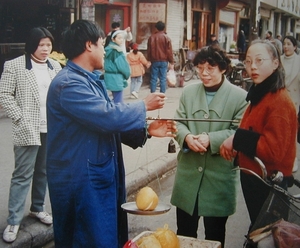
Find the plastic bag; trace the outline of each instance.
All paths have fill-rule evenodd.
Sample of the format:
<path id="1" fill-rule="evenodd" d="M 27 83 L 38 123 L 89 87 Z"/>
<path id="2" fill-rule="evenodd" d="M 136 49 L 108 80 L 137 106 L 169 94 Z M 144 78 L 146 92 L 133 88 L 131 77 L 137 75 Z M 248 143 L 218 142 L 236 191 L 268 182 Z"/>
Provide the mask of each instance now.
<path id="1" fill-rule="evenodd" d="M 170 69 L 167 73 L 167 82 L 169 87 L 175 87 L 176 83 L 176 75 L 174 70 L 172 69 Z"/>
<path id="2" fill-rule="evenodd" d="M 283 220 L 273 226 L 272 229 L 273 238 L 275 242 L 275 246 L 279 248 L 293 248 L 300 247 L 300 226 L 296 224 L 292 223 Z"/>

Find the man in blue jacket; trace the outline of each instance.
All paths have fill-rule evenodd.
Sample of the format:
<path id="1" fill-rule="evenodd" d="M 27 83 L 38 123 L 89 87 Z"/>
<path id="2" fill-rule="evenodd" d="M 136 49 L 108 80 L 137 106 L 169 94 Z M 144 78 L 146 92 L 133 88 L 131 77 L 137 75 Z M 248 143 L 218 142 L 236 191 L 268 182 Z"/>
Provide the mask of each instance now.
<path id="1" fill-rule="evenodd" d="M 55 242 L 55 247 L 106 247 L 115 248 L 122 247 L 128 238 L 127 219 L 126 213 L 121 209 L 121 204 L 126 201 L 125 177 L 121 146 L 121 142 L 135 148 L 143 146 L 148 136 L 173 137 L 176 130 L 175 123 L 170 121 L 153 121 L 146 129 L 146 111 L 162 108 L 164 104 L 164 93 L 151 94 L 141 101 L 130 104 L 114 104 L 109 98 L 100 72 L 95 70 L 102 68 L 104 55 L 103 42 L 103 31 L 91 22 L 84 20 L 77 20 L 63 34 L 62 48 L 65 56 L 69 59 L 66 66 L 51 83 L 48 93 L 47 102 L 48 133 L 47 172 L 51 204 L 53 213 L 53 222 Z"/>

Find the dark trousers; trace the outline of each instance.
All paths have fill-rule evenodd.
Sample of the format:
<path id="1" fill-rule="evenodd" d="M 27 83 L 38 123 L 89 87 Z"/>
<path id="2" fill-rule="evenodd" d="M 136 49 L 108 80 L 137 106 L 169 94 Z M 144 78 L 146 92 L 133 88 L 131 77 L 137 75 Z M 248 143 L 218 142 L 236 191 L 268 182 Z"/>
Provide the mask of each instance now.
<path id="1" fill-rule="evenodd" d="M 197 234 L 199 218 L 197 211 L 197 205 L 192 216 L 180 209 L 176 207 L 177 225 L 177 235 L 181 235 L 184 236 L 197 238 Z M 203 217 L 205 232 L 205 239 L 208 240 L 220 241 L 223 247 L 224 247 L 225 240 L 226 224 L 228 216 L 225 217 Z"/>
<path id="2" fill-rule="evenodd" d="M 260 179 L 253 175 L 248 174 L 241 172 L 240 180 L 241 180 L 242 189 L 245 201 L 251 222 L 251 224 L 249 228 L 249 232 L 255 223 L 265 202 L 268 197 L 270 193 L 271 187 L 269 187 L 263 183 Z M 278 185 L 286 190 L 287 188 L 287 182 L 285 178 L 282 183 Z"/>

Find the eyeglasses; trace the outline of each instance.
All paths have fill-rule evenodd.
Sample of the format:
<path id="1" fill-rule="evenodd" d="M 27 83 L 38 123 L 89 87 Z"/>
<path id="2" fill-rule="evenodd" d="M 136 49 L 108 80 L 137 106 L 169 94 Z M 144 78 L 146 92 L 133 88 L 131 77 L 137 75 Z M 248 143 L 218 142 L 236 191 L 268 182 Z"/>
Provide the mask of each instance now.
<path id="1" fill-rule="evenodd" d="M 260 58 L 256 58 L 255 57 L 254 62 L 256 66 L 261 66 L 265 60 L 269 60 L 271 59 Z M 247 59 L 243 61 L 243 63 L 245 66 L 246 67 L 251 67 L 251 66 L 253 62 L 252 60 L 248 59 Z"/>
<path id="2" fill-rule="evenodd" d="M 204 72 L 204 69 L 208 74 L 212 74 L 215 70 L 217 66 L 209 66 L 211 65 L 206 66 L 202 65 L 197 65 L 199 66 L 195 67 L 197 73 L 199 74 Z"/>

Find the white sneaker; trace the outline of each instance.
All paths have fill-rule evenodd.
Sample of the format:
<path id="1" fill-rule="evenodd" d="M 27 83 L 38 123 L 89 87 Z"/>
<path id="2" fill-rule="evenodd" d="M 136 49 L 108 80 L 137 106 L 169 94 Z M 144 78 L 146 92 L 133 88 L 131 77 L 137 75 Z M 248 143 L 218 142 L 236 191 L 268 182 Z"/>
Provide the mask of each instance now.
<path id="1" fill-rule="evenodd" d="M 138 98 L 138 93 L 134 91 L 131 93 L 137 100 Z"/>
<path id="2" fill-rule="evenodd" d="M 6 242 L 10 243 L 16 240 L 17 234 L 18 234 L 19 226 L 20 225 L 8 225 L 4 231 L 3 234 L 3 240 Z"/>
<path id="3" fill-rule="evenodd" d="M 52 216 L 51 216 L 46 212 L 31 212 L 30 211 L 29 216 L 36 218 L 37 218 L 43 223 L 49 225 L 53 223 L 53 221 Z"/>

